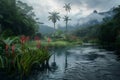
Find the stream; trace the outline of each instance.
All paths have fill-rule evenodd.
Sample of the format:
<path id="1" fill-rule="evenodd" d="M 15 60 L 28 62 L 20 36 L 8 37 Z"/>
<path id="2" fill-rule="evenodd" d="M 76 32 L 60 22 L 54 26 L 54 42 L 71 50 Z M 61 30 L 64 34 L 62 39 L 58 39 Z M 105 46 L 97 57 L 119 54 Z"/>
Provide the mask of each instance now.
<path id="1" fill-rule="evenodd" d="M 50 59 L 49 64 L 49 68 L 42 71 L 39 71 L 29 78 L 28 80 L 120 80 L 120 64 L 119 57 L 117 55 L 113 54 L 115 52 L 109 51 L 104 50 L 106 49 L 101 49 L 96 46 L 76 46 L 71 48 L 57 49 L 52 51 L 53 55 Z"/>

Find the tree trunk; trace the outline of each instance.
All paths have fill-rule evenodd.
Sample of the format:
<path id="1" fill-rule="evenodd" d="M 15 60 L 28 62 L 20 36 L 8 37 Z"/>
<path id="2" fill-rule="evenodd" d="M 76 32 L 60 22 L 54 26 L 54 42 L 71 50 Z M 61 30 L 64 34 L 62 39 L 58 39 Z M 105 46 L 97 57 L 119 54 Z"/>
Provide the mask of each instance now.
<path id="1" fill-rule="evenodd" d="M 66 35 L 67 33 L 67 24 L 68 22 L 66 20 Z"/>
<path id="2" fill-rule="evenodd" d="M 67 53 L 65 53 L 65 68 L 67 68 L 67 61 L 68 63 L 67 58 Z"/>
<path id="3" fill-rule="evenodd" d="M 55 37 L 55 22 L 54 24 L 54 39 Z"/>
<path id="4" fill-rule="evenodd" d="M 68 34 L 67 25 L 68 22 L 66 20 L 66 33 L 65 34 L 67 39 L 67 32 Z"/>

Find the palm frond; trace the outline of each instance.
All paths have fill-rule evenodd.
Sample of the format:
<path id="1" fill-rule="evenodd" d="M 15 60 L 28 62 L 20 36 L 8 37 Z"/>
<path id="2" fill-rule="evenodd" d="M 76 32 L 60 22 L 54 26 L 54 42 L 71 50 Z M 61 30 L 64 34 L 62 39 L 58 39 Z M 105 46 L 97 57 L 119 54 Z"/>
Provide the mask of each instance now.
<path id="1" fill-rule="evenodd" d="M 70 12 L 71 8 L 71 4 L 70 3 L 66 4 L 62 7 L 65 8 L 66 11 Z"/>
<path id="2" fill-rule="evenodd" d="M 48 20 L 50 20 L 54 23 L 56 23 L 57 19 L 59 22 L 60 19 L 59 12 L 49 12 L 50 16 L 48 16 Z"/>

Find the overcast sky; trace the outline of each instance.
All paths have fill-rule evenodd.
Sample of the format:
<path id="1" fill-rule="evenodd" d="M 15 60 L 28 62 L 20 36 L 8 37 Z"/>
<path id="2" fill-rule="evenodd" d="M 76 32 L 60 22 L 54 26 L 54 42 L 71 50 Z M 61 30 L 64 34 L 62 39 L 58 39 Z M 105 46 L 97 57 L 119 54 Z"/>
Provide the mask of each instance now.
<path id="1" fill-rule="evenodd" d="M 55 11 L 60 12 L 60 16 L 62 17 L 60 22 L 57 22 L 57 24 L 61 24 L 64 25 L 63 19 L 62 19 L 63 17 L 66 13 L 63 7 L 65 3 L 71 3 L 71 7 L 72 9 L 69 15 L 72 20 L 69 24 L 74 24 L 78 21 L 76 20 L 84 17 L 88 15 L 94 11 L 92 10 L 97 10 L 98 12 L 102 12 L 107 11 L 113 7 L 118 5 L 120 4 L 120 0 L 22 0 L 25 2 L 32 6 L 33 6 L 34 10 L 34 11 L 36 15 L 40 20 L 38 21 L 40 21 L 47 25 L 52 26 L 53 26 L 52 22 L 48 21 L 48 16 L 49 16 L 48 12 L 50 12 Z"/>

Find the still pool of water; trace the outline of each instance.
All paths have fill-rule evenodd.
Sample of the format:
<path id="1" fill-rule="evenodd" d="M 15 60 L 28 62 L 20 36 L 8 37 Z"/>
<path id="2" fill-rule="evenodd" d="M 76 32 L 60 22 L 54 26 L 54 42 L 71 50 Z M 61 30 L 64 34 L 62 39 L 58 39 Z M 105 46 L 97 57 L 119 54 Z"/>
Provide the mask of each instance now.
<path id="1" fill-rule="evenodd" d="M 51 56 L 49 63 L 49 68 L 42 71 L 37 71 L 33 76 L 29 77 L 29 79 L 27 80 L 120 80 L 120 61 L 118 59 L 117 55 L 113 54 L 114 52 L 103 50 L 105 49 L 99 49 L 98 47 L 92 46 L 76 46 L 71 48 L 57 49 L 52 51 L 53 55 L 54 56 Z"/>

